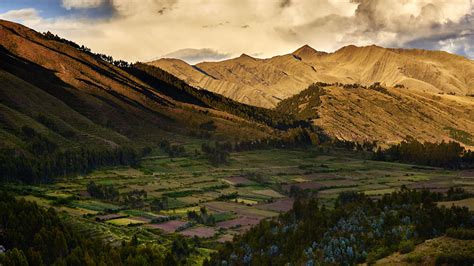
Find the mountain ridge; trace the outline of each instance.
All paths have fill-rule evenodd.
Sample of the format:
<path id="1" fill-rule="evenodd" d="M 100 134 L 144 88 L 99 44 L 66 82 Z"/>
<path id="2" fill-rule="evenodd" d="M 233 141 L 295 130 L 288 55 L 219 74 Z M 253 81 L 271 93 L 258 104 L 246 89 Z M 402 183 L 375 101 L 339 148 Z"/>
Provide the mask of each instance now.
<path id="1" fill-rule="evenodd" d="M 25 144 L 25 140 L 14 137 L 21 127 L 30 124 L 50 138 L 62 142 L 61 147 L 75 146 L 82 141 L 105 147 L 118 147 L 138 142 L 148 143 L 173 132 L 190 133 L 211 120 L 217 124 L 217 135 L 227 139 L 230 135 L 243 139 L 262 138 L 279 134 L 280 130 L 312 124 L 334 138 L 355 141 L 378 141 L 389 143 L 401 141 L 407 135 L 426 141 L 455 140 L 472 147 L 474 127 L 474 98 L 458 95 L 440 94 L 433 83 L 451 79 L 451 85 L 471 84 L 471 61 L 456 56 L 444 69 L 440 62 L 452 57 L 447 53 L 416 50 L 387 49 L 376 46 L 361 47 L 347 46 L 333 53 L 319 52 L 306 45 L 289 54 L 259 60 L 243 53 L 240 57 L 218 62 L 206 62 L 192 66 L 179 59 L 160 59 L 154 63 L 117 66 L 84 48 L 58 37 L 38 33 L 21 25 L 0 20 L 0 76 L 5 85 L 0 89 L 3 126 L 0 130 L 7 140 L 1 143 L 1 147 L 17 147 Z M 420 79 L 411 78 L 391 86 L 381 82 L 372 89 L 372 77 L 386 77 L 395 80 L 400 72 L 418 74 Z M 324 95 L 314 97 L 304 92 L 308 84 L 325 80 Z M 422 58 L 431 57 L 431 62 L 417 62 L 394 68 L 395 63 L 414 55 Z M 431 83 L 426 82 L 435 72 L 417 72 L 417 64 L 440 71 L 442 77 Z M 58 129 L 52 131 L 37 122 L 52 113 L 56 113 L 50 117 Z M 294 104 L 282 111 L 279 103 L 293 97 Z M 63 111 L 40 107 L 45 103 L 57 107 L 65 106 Z M 266 108 L 251 106 L 254 100 L 261 101 Z M 355 72 L 359 75 L 356 80 L 346 76 Z M 64 137 L 69 130 L 76 135 L 72 138 Z M 456 68 L 459 73 L 442 71 Z M 418 88 L 421 83 L 427 88 Z M 24 91 L 15 88 L 29 88 Z M 31 99 L 27 95 L 37 95 Z"/>
<path id="2" fill-rule="evenodd" d="M 415 49 L 384 48 L 376 45 L 360 47 L 353 45 L 346 46 L 332 53 L 319 52 L 306 44 L 290 54 L 276 56 L 265 59 L 251 59 L 247 57 L 239 57 L 218 62 L 205 62 L 195 65 L 202 71 L 191 74 L 188 70 L 192 67 L 181 61 L 179 67 L 167 60 L 150 62 L 150 64 L 177 75 L 188 83 L 226 96 L 235 100 L 248 104 L 281 110 L 279 106 L 285 99 L 296 98 L 291 110 L 287 108 L 282 112 L 291 113 L 301 119 L 309 119 L 331 136 L 346 140 L 357 141 L 381 141 L 387 143 L 396 143 L 408 136 L 427 141 L 457 140 L 467 146 L 474 146 L 472 141 L 456 138 L 459 134 L 474 137 L 474 98 L 466 96 L 474 93 L 474 62 L 466 58 L 440 51 L 430 51 Z M 324 88 L 325 95 L 320 97 L 320 102 L 312 102 L 307 99 L 316 99 L 304 92 L 311 84 L 317 82 L 326 83 L 330 86 Z M 360 89 L 371 87 L 375 83 L 378 90 Z M 310 111 L 304 106 L 313 106 Z M 308 115 L 301 116 L 302 112 Z"/>
<path id="3" fill-rule="evenodd" d="M 320 52 L 306 44 L 292 53 L 259 60 L 248 55 L 216 62 L 203 62 L 195 65 L 202 70 L 201 74 L 191 73 L 182 61 L 179 66 L 168 63 L 166 59 L 156 60 L 149 63 L 173 74 L 180 76 L 194 86 L 207 89 L 248 104 L 270 108 L 275 107 L 279 99 L 284 99 L 299 92 L 314 82 L 341 83 L 359 83 L 363 85 L 369 85 L 375 82 L 380 82 L 388 86 L 402 85 L 414 90 L 436 93 L 453 93 L 465 95 L 474 93 L 474 62 L 464 57 L 441 51 L 432 51 L 416 49 L 385 48 L 374 45 L 360 47 L 353 45 L 345 46 L 331 53 Z M 211 76 L 215 79 L 211 83 L 207 78 Z M 238 95 L 249 95 L 253 97 L 244 98 Z"/>

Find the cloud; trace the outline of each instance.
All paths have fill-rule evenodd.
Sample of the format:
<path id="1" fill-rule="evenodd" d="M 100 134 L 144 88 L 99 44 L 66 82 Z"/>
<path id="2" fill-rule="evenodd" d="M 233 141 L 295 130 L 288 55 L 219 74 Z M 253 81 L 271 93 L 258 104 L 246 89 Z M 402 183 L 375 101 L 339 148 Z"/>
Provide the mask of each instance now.
<path id="1" fill-rule="evenodd" d="M 41 16 L 40 18 L 39 13 L 36 9 L 32 8 L 24 8 L 26 9 L 13 10 L 0 14 L 0 18 L 5 20 L 9 20 L 16 21 L 22 23 L 37 23 L 41 21 Z"/>
<path id="2" fill-rule="evenodd" d="M 341 41 L 345 43 L 369 44 L 374 43 L 386 46 L 429 49 L 436 50 L 440 49 L 461 54 L 470 57 L 474 57 L 471 48 L 473 44 L 472 34 L 474 27 L 474 19 L 472 2 L 465 0 L 441 1 L 443 0 L 408 1 L 386 0 L 355 0 L 358 5 L 352 20 L 358 26 L 352 31 L 347 33 Z"/>
<path id="3" fill-rule="evenodd" d="M 361 43 L 376 42 L 383 44 L 403 45 L 403 43 L 420 37 L 423 38 L 429 35 L 434 35 L 438 34 L 440 28 L 447 28 L 459 22 L 463 17 L 472 12 L 472 6 L 469 1 L 463 0 L 441 1 L 443 0 L 419 1 L 375 0 L 354 0 L 358 5 L 353 20 L 357 26 L 353 31 L 347 34 L 346 41 L 361 42 Z"/>
<path id="4" fill-rule="evenodd" d="M 104 0 L 100 8 L 108 9 L 110 16 L 101 18 L 92 18 L 76 16 L 61 16 L 50 19 L 42 19 L 36 10 L 7 15 L 14 20 L 18 17 L 26 18 L 26 25 L 41 31 L 49 30 L 71 40 L 89 47 L 94 51 L 109 54 L 116 58 L 121 58 L 129 61 L 146 60 L 178 50 L 206 47 L 218 54 L 233 55 L 258 53 L 262 58 L 290 52 L 307 43 L 316 49 L 330 52 L 348 44 L 363 45 L 375 44 L 388 47 L 412 47 L 428 49 L 440 49 L 474 58 L 472 32 L 474 28 L 473 3 L 469 0 L 299 0 L 260 1 L 250 0 L 221 0 L 217 1 L 201 0 Z M 195 56 L 189 56 L 188 60 L 196 60 L 203 53 L 202 49 L 196 49 Z M 224 58 L 208 53 L 208 58 L 202 60 L 218 60 Z M 81 13 L 93 12 L 94 8 L 82 8 Z M 76 3 L 100 0 L 69 0 Z"/>
<path id="5" fill-rule="evenodd" d="M 292 1 L 290 0 L 280 0 L 279 6 L 282 8 L 285 8 L 290 6 Z"/>
<path id="6" fill-rule="evenodd" d="M 153 17 L 150 16 L 156 16 L 156 14 L 162 15 L 171 11 L 173 7 L 179 0 L 109 0 L 113 9 L 115 10 L 117 14 L 123 17 L 130 17 L 139 16 L 143 19 L 148 19 Z"/>
<path id="7" fill-rule="evenodd" d="M 194 64 L 205 61 L 217 61 L 229 58 L 231 54 L 227 53 L 221 53 L 209 48 L 195 49 L 189 48 L 181 49 L 165 55 L 161 56 L 161 58 L 175 58 L 183 60 L 191 64 Z"/>
<path id="8" fill-rule="evenodd" d="M 71 9 L 83 9 L 96 8 L 100 6 L 104 3 L 104 0 L 62 0 L 62 6 L 66 9 L 70 10 Z"/>
<path id="9" fill-rule="evenodd" d="M 425 0 L 421 1 L 409 0 L 402 1 L 396 0 L 351 0 L 356 7 L 352 14 L 348 15 L 334 13 L 324 16 L 305 21 L 296 25 L 287 25 L 277 28 L 281 38 L 293 42 L 307 42 L 316 47 L 329 47 L 329 50 L 349 44 L 364 45 L 377 44 L 382 46 L 430 49 L 435 50 L 439 49 L 460 54 L 469 57 L 474 57 L 472 50 L 473 42 L 472 34 L 474 26 L 473 4 L 468 0 L 455 0 L 451 1 L 433 0 Z"/>

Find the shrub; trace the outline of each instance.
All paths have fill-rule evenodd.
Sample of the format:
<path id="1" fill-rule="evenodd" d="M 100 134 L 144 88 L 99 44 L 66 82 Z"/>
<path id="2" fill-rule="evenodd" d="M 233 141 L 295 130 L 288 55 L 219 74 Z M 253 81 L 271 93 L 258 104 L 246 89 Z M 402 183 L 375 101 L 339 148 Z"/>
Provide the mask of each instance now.
<path id="1" fill-rule="evenodd" d="M 398 249 L 401 254 L 405 254 L 410 252 L 414 250 L 415 246 L 415 245 L 412 240 L 406 240 L 399 243 Z"/>
<path id="2" fill-rule="evenodd" d="M 458 228 L 450 228 L 446 231 L 446 235 L 449 237 L 464 240 L 474 240 L 474 229 Z"/>
<path id="3" fill-rule="evenodd" d="M 423 256 L 421 254 L 417 254 L 415 255 L 411 255 L 406 258 L 406 262 L 411 263 L 421 263 L 423 260 Z"/>
<path id="4" fill-rule="evenodd" d="M 371 251 L 367 256 L 367 263 L 369 264 L 373 264 L 378 260 L 389 255 L 391 253 L 389 249 L 385 247 L 380 247 L 375 250 Z"/>

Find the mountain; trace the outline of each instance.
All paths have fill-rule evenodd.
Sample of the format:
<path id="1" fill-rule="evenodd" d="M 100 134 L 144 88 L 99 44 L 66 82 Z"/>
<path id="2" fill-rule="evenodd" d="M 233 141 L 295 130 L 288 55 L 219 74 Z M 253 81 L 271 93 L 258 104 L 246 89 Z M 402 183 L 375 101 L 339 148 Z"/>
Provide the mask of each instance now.
<path id="1" fill-rule="evenodd" d="M 0 133 L 2 137 L 0 150 L 8 150 L 10 154 L 34 158 L 47 152 L 79 151 L 85 147 L 108 150 L 124 147 L 142 147 L 156 145 L 160 140 L 172 137 L 175 139 L 209 135 L 202 125 L 213 122 L 215 127 L 210 138 L 218 140 L 252 139 L 279 136 L 289 128 L 308 127 L 310 121 L 331 136 L 347 140 L 396 142 L 408 135 L 423 140 L 456 140 L 468 146 L 474 146 L 473 98 L 458 94 L 472 94 L 472 61 L 442 52 L 349 46 L 332 53 L 319 52 L 306 45 L 291 54 L 265 59 L 258 59 L 244 54 L 237 58 L 220 62 L 204 63 L 192 66 L 175 59 L 163 59 L 147 64 L 114 63 L 108 56 L 94 54 L 88 49 L 49 33 L 41 34 L 21 25 L 6 21 L 0 21 Z M 415 78 L 399 80 L 394 77 L 401 74 L 400 68 L 393 72 L 393 65 L 405 63 L 403 73 L 411 73 L 417 64 L 429 64 L 439 70 L 439 76 L 430 74 L 431 68 L 410 75 Z M 383 83 L 384 89 L 363 89 L 378 77 L 392 78 L 393 87 Z M 304 90 L 310 84 L 321 79 L 332 86 L 322 86 L 321 91 Z M 341 84 L 354 81 L 355 72 L 359 74 L 358 85 L 349 86 Z M 259 100 L 272 110 L 242 103 L 254 103 Z M 449 95 L 434 92 L 451 91 Z"/>
<path id="2" fill-rule="evenodd" d="M 295 115 L 300 119 L 307 119 L 323 129 L 328 135 L 342 139 L 357 141 L 373 140 L 389 143 L 398 142 L 408 136 L 427 141 L 456 140 L 467 146 L 474 146 L 474 91 L 474 62 L 463 57 L 439 51 L 396 49 L 388 49 L 372 45 L 365 47 L 348 46 L 331 53 L 320 52 L 306 45 L 289 54 L 265 59 L 253 58 L 245 54 L 233 59 L 217 62 L 205 62 L 192 66 L 182 61 L 173 59 L 162 59 L 148 63 L 179 77 L 192 85 L 218 93 L 244 103 L 275 109 L 280 112 Z M 309 85 L 318 82 L 330 84 L 318 91 L 307 89 Z M 384 88 L 378 90 L 360 88 L 367 87 L 377 82 Z"/>
<path id="3" fill-rule="evenodd" d="M 419 140 L 432 142 L 453 140 L 468 146 L 474 146 L 474 97 L 431 94 L 396 88 L 385 88 L 379 84 L 368 86 L 332 84 L 320 83 L 310 86 L 298 94 L 284 100 L 277 105 L 276 110 L 293 115 L 300 119 L 310 120 L 316 125 L 320 127 L 329 135 L 341 139 L 361 142 L 368 140 L 388 144 L 397 143 L 409 136 Z"/>
<path id="4" fill-rule="evenodd" d="M 279 101 L 292 95 L 300 91 L 314 81 L 313 76 L 313 68 L 307 64 L 302 64 L 292 55 L 287 55 L 273 58 L 267 60 L 254 58 L 245 54 L 243 54 L 237 58 L 218 62 L 206 62 L 191 66 L 183 61 L 175 59 L 161 59 L 149 63 L 149 64 L 160 68 L 182 79 L 193 86 L 215 92 L 243 103 L 267 108 L 274 107 Z"/>
<path id="5" fill-rule="evenodd" d="M 175 142 L 191 138 L 209 138 L 213 140 L 249 140 L 279 135 L 291 127 L 300 127 L 302 122 L 298 122 L 289 115 L 240 103 L 211 92 L 198 90 L 160 69 L 141 64 L 131 65 L 122 61 L 113 61 L 110 57 L 93 53 L 87 48 L 49 33 L 42 34 L 16 23 L 0 20 L 0 171 L 11 176 L 43 176 L 47 173 L 56 174 L 44 169 L 66 169 L 73 166 L 70 162 L 75 161 L 73 172 L 89 169 L 92 165 L 103 165 L 117 163 L 130 163 L 134 157 L 132 149 L 156 146 L 162 139 L 171 139 Z M 28 168 L 30 172 L 18 172 Z"/>
<path id="6" fill-rule="evenodd" d="M 392 49 L 375 46 L 358 47 L 353 45 L 344 47 L 332 53 L 319 52 L 309 46 L 305 45 L 290 54 L 264 59 L 253 58 L 244 54 L 237 58 L 218 62 L 204 62 L 191 66 L 182 61 L 171 59 L 161 59 L 149 63 L 173 74 L 188 82 L 189 84 L 222 94 L 238 101 L 262 107 L 274 107 L 278 102 L 299 92 L 314 82 L 338 83 L 358 83 L 362 85 L 369 85 L 375 82 L 380 82 L 386 86 L 391 87 L 398 85 L 402 85 L 410 90 L 438 93 L 448 93 L 460 95 L 474 94 L 474 62 L 461 56 L 450 54 L 446 52 L 411 49 Z"/>

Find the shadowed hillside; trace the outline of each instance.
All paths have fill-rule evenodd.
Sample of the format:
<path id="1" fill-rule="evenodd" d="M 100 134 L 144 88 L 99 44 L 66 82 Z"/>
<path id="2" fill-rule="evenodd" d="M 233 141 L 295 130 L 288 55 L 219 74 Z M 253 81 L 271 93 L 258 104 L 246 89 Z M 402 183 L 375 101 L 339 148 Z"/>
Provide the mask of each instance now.
<path id="1" fill-rule="evenodd" d="M 2 163 L 1 167 L 3 174 L 11 176 L 27 176 L 33 179 L 50 175 L 59 175 L 71 172 L 82 172 L 97 166 L 134 163 L 140 154 L 136 149 L 155 146 L 162 140 L 173 137 L 174 141 L 196 136 L 222 140 L 245 140 L 280 135 L 279 130 L 301 125 L 289 115 L 282 115 L 270 110 L 244 105 L 221 96 L 200 92 L 168 74 L 150 76 L 136 66 L 132 67 L 125 62 L 113 64 L 103 59 L 103 55 L 94 54 L 84 47 L 50 34 L 41 34 L 18 24 L 0 20 L 0 126 Z M 212 128 L 203 128 L 208 124 L 212 124 Z"/>

